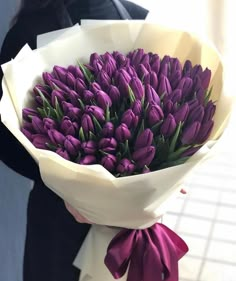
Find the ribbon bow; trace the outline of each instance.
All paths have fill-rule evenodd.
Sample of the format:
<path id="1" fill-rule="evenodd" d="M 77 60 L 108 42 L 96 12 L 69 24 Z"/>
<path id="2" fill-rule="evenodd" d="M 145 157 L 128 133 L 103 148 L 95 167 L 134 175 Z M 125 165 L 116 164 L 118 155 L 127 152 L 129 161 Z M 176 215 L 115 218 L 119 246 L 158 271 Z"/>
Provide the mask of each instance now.
<path id="1" fill-rule="evenodd" d="M 119 279 L 125 274 L 128 268 L 128 276 L 127 281 L 178 281 L 178 260 L 184 256 L 188 250 L 186 243 L 175 233 L 163 224 L 158 223 L 147 229 L 139 230 L 124 229 L 115 236 L 108 246 L 107 254 L 105 258 L 105 263 L 115 279 Z"/>

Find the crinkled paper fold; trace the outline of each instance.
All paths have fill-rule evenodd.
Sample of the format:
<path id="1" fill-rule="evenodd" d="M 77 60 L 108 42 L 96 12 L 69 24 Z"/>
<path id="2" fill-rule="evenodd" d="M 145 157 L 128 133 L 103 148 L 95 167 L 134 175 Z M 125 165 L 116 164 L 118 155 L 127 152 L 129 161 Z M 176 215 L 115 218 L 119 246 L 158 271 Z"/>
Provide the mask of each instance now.
<path id="1" fill-rule="evenodd" d="M 152 23 L 138 21 L 130 22 L 113 23 L 105 25 L 100 24 L 96 28 L 89 26 L 85 28 L 74 28 L 73 32 L 69 30 L 66 36 L 55 36 L 54 41 L 34 51 L 31 50 L 26 46 L 15 59 L 2 66 L 4 71 L 3 88 L 3 98 L 1 102 L 1 112 L 2 120 L 5 125 L 26 148 L 39 165 L 42 178 L 47 186 L 77 209 L 84 217 L 97 224 L 131 228 L 145 228 L 156 222 L 166 209 L 170 200 L 179 190 L 184 177 L 207 155 L 212 144 L 221 134 L 226 124 L 231 108 L 232 98 L 224 93 L 223 80 L 223 68 L 220 57 L 213 47 L 188 33 L 162 27 Z M 182 63 L 189 58 L 193 64 L 200 64 L 211 69 L 212 75 L 213 94 L 212 99 L 217 102 L 217 109 L 215 119 L 215 126 L 209 142 L 185 164 L 146 174 L 121 178 L 116 178 L 99 165 L 83 166 L 69 162 L 52 152 L 36 149 L 19 130 L 22 120 L 22 109 L 32 103 L 30 92 L 35 84 L 41 81 L 41 74 L 45 71 L 51 71 L 54 65 L 66 66 L 80 62 L 88 62 L 90 54 L 94 52 L 101 53 L 117 50 L 126 53 L 137 48 L 143 48 L 148 52 L 156 52 L 162 57 L 167 54 L 179 58 Z"/>

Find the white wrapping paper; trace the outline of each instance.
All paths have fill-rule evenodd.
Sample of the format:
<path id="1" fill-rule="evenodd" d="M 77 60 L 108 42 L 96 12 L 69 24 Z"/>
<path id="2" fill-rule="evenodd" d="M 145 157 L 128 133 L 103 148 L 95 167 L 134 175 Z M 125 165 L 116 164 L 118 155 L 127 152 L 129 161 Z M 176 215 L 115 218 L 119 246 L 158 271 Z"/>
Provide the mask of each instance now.
<path id="1" fill-rule="evenodd" d="M 139 228 L 146 228 L 154 224 L 162 215 L 175 195 L 179 190 L 185 176 L 204 159 L 211 157 L 215 153 L 209 153 L 213 145 L 223 131 L 230 113 L 232 104 L 232 97 L 224 94 L 223 79 L 223 68 L 220 57 L 213 47 L 188 33 L 158 26 L 154 23 L 136 22 L 117 22 L 95 27 L 78 28 L 75 33 L 70 30 L 67 35 L 57 36 L 56 40 L 34 51 L 25 48 L 23 53 L 15 59 L 3 66 L 4 75 L 3 84 L 3 97 L 0 106 L 2 121 L 31 154 L 39 165 L 42 178 L 45 184 L 63 199 L 69 203 L 90 221 L 99 225 L 106 225 L 138 229 Z M 214 85 L 212 99 L 217 101 L 217 106 L 214 129 L 209 140 L 201 150 L 192 157 L 185 164 L 146 174 L 121 178 L 116 178 L 100 165 L 84 166 L 69 162 L 52 152 L 36 149 L 19 130 L 22 119 L 22 109 L 30 105 L 30 91 L 35 83 L 40 81 L 42 72 L 51 70 L 54 65 L 68 66 L 70 64 L 76 64 L 77 60 L 87 62 L 91 53 L 95 52 L 100 53 L 117 50 L 125 53 L 137 48 L 143 48 L 147 51 L 158 53 L 161 57 L 167 54 L 179 58 L 182 63 L 189 58 L 193 64 L 199 64 L 212 70 L 212 80 L 210 84 Z M 90 232 L 79 255 L 79 266 L 82 270 L 81 281 L 91 280 L 96 281 L 108 281 L 113 280 L 110 274 L 105 279 L 104 274 L 108 274 L 103 263 L 105 249 L 117 230 L 95 226 Z"/>

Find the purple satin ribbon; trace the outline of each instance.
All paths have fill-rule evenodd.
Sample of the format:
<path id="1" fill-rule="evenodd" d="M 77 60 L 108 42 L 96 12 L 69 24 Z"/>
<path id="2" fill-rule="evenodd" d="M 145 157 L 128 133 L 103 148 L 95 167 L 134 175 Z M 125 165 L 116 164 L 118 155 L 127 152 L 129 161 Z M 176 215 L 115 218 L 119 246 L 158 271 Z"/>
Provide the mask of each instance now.
<path id="1" fill-rule="evenodd" d="M 119 279 L 125 274 L 128 268 L 128 274 L 127 281 L 178 281 L 178 260 L 184 256 L 188 252 L 188 247 L 184 241 L 175 233 L 163 224 L 158 223 L 147 229 L 139 230 L 124 229 L 117 234 L 110 243 L 108 247 L 107 254 L 105 258 L 105 263 L 115 279 Z"/>

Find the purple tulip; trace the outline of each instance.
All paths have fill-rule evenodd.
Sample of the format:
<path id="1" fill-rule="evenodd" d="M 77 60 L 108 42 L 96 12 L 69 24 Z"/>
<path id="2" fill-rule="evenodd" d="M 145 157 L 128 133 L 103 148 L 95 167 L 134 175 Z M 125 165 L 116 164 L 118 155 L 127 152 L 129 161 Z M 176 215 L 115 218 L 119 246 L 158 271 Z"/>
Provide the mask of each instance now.
<path id="1" fill-rule="evenodd" d="M 23 128 L 27 130 L 32 133 L 35 133 L 35 131 L 31 122 L 25 121 L 23 123 Z"/>
<path id="2" fill-rule="evenodd" d="M 52 143 L 56 145 L 63 145 L 65 140 L 65 136 L 61 133 L 55 129 L 52 129 L 48 130 L 48 135 Z"/>
<path id="3" fill-rule="evenodd" d="M 181 138 L 181 142 L 183 145 L 187 145 L 194 144 L 199 132 L 201 125 L 201 123 L 197 121 L 193 123 L 184 128 Z"/>
<path id="4" fill-rule="evenodd" d="M 36 85 L 33 89 L 33 91 L 36 96 L 40 94 L 38 93 L 41 92 L 44 96 L 45 98 L 50 99 L 51 95 L 51 89 L 48 89 L 47 87 L 40 85 Z"/>
<path id="5" fill-rule="evenodd" d="M 130 83 L 131 78 L 127 71 L 125 69 L 121 69 L 116 72 L 116 83 L 119 90 L 122 96 L 128 96 L 129 90 L 128 92 L 129 85 L 129 81 Z"/>
<path id="6" fill-rule="evenodd" d="M 47 131 L 51 129 L 57 129 L 58 126 L 56 121 L 50 118 L 44 118 L 43 121 L 44 130 Z"/>
<path id="7" fill-rule="evenodd" d="M 111 99 L 108 95 L 108 94 L 103 91 L 102 92 L 101 90 L 96 93 L 96 99 L 98 106 L 102 108 L 104 110 L 106 110 L 107 107 L 111 107 L 112 103 Z"/>
<path id="8" fill-rule="evenodd" d="M 81 148 L 82 146 L 83 151 L 87 154 L 95 154 L 97 150 L 97 143 L 94 141 L 90 140 L 86 142 L 83 142 Z"/>
<path id="9" fill-rule="evenodd" d="M 85 110 L 84 112 L 88 114 L 92 117 L 94 116 L 99 122 L 101 122 L 105 121 L 105 116 L 104 116 L 105 114 L 103 109 L 97 106 L 93 105 L 89 106 L 87 106 L 86 105 Z"/>
<path id="10" fill-rule="evenodd" d="M 202 122 L 203 123 L 205 123 L 211 120 L 213 117 L 215 113 L 216 109 L 216 105 L 211 101 L 209 101 L 206 106 L 204 110 L 204 116 Z"/>
<path id="11" fill-rule="evenodd" d="M 111 83 L 111 79 L 107 73 L 103 70 L 102 70 L 98 73 L 97 78 L 97 80 L 100 85 L 103 88 L 101 89 L 107 90 L 109 87 Z"/>
<path id="12" fill-rule="evenodd" d="M 126 70 L 132 79 L 133 76 L 134 77 L 138 77 L 137 73 L 134 67 L 130 66 L 128 66 L 127 68 L 126 66 Z"/>
<path id="13" fill-rule="evenodd" d="M 186 118 L 187 119 L 189 112 L 189 105 L 186 103 L 184 104 L 178 108 L 178 109 L 173 115 L 177 124 L 180 122 L 185 122 Z"/>
<path id="14" fill-rule="evenodd" d="M 160 98 L 156 91 L 154 89 L 151 85 L 147 84 L 146 86 L 145 84 L 145 94 L 146 100 L 149 104 L 150 103 L 154 102 L 155 104 L 160 105 Z"/>
<path id="15" fill-rule="evenodd" d="M 199 103 L 203 105 L 204 104 L 205 96 L 205 90 L 204 92 L 203 88 L 199 88 L 196 92 L 195 94 L 196 98 L 199 102 Z"/>
<path id="16" fill-rule="evenodd" d="M 44 125 L 42 119 L 38 118 L 40 117 L 34 116 L 32 118 L 32 126 L 35 132 L 39 134 L 45 134 L 46 132 L 44 128 Z"/>
<path id="17" fill-rule="evenodd" d="M 151 145 L 153 141 L 153 135 L 152 131 L 148 128 L 149 129 L 146 129 L 141 133 L 140 134 L 137 138 L 135 143 L 134 148 L 135 151 L 141 148 L 151 146 Z"/>
<path id="18" fill-rule="evenodd" d="M 77 100 L 81 99 L 81 95 L 79 95 L 76 91 L 72 90 L 71 90 L 68 96 L 69 100 L 73 105 L 73 106 L 78 107 L 79 105 L 79 101 Z"/>
<path id="19" fill-rule="evenodd" d="M 144 168 L 145 166 L 149 166 L 153 159 L 155 155 L 155 147 L 153 146 L 148 146 L 135 151 L 132 155 L 132 159 L 134 160 L 137 167 L 138 168 Z"/>
<path id="20" fill-rule="evenodd" d="M 87 104 L 91 103 L 95 98 L 95 95 L 92 91 L 88 90 L 84 90 L 83 93 L 83 102 L 85 102 Z"/>
<path id="21" fill-rule="evenodd" d="M 135 169 L 135 165 L 128 159 L 126 158 L 122 158 L 124 159 L 121 159 L 117 166 L 116 171 L 117 172 L 121 174 L 122 176 L 123 174 L 127 176 L 132 174 L 133 173 Z"/>
<path id="22" fill-rule="evenodd" d="M 124 142 L 129 139 L 131 138 L 131 133 L 126 124 L 122 123 L 121 124 L 121 125 L 116 128 L 115 133 L 116 140 L 119 142 Z"/>
<path id="23" fill-rule="evenodd" d="M 65 101 L 62 101 L 61 106 L 62 104 L 62 109 L 65 115 L 67 115 L 71 108 L 73 108 L 73 104 L 70 103 Z"/>
<path id="24" fill-rule="evenodd" d="M 189 125 L 190 124 L 196 121 L 200 122 L 201 123 L 203 119 L 204 115 L 204 107 L 201 105 L 200 105 L 196 107 L 191 111 L 189 113 L 187 121 Z"/>
<path id="25" fill-rule="evenodd" d="M 166 116 L 174 110 L 174 106 L 173 102 L 169 99 L 167 99 L 164 101 L 164 105 L 163 107 L 165 116 Z"/>
<path id="26" fill-rule="evenodd" d="M 133 111 L 131 110 L 133 109 L 129 109 L 125 111 L 122 116 L 121 121 L 122 123 L 126 124 L 129 129 L 133 129 L 136 128 L 137 125 L 139 120 L 139 117 L 135 115 Z"/>
<path id="27" fill-rule="evenodd" d="M 192 64 L 190 60 L 186 60 L 183 67 L 183 76 L 190 76 L 190 75 L 192 68 Z"/>
<path id="28" fill-rule="evenodd" d="M 86 90 L 87 90 L 86 84 L 85 84 L 84 80 L 83 80 L 79 78 L 80 79 L 76 79 L 75 84 L 75 88 L 76 92 L 80 95 L 82 95 L 82 93 Z"/>
<path id="29" fill-rule="evenodd" d="M 129 66 L 130 62 L 130 59 L 125 56 L 122 54 L 118 52 L 113 52 L 113 56 L 116 61 L 117 67 L 120 68 L 124 67 Z"/>
<path id="30" fill-rule="evenodd" d="M 153 126 L 159 122 L 164 118 L 164 115 L 162 110 L 161 107 L 155 104 L 151 104 L 153 105 L 149 106 L 147 113 L 147 118 L 149 126 Z"/>
<path id="31" fill-rule="evenodd" d="M 143 64 L 140 64 L 137 69 L 137 72 L 138 76 L 141 80 L 144 79 L 145 76 L 149 75 L 149 72 Z"/>
<path id="32" fill-rule="evenodd" d="M 131 88 L 136 99 L 142 100 L 142 99 L 144 95 L 144 88 L 142 84 L 142 83 L 139 78 L 135 77 L 131 77 L 133 78 L 130 81 L 130 88 Z"/>
<path id="33" fill-rule="evenodd" d="M 30 108 L 24 108 L 22 112 L 23 119 L 28 121 L 32 121 L 31 120 L 33 116 L 39 117 L 39 113 L 35 110 Z"/>
<path id="34" fill-rule="evenodd" d="M 67 70 L 71 73 L 73 74 L 73 75 L 76 79 L 78 78 L 84 80 L 84 78 L 85 78 L 83 73 L 80 68 L 81 67 L 70 65 Z"/>
<path id="35" fill-rule="evenodd" d="M 99 54 L 95 52 L 96 53 L 92 53 L 90 56 L 89 64 L 92 65 L 94 64 L 94 61 L 99 60 L 100 60 L 100 55 Z"/>
<path id="36" fill-rule="evenodd" d="M 202 124 L 200 129 L 196 138 L 196 143 L 199 143 L 200 144 L 205 142 L 209 137 L 212 130 L 214 124 L 213 120 L 210 120 L 206 122 L 207 123 Z"/>
<path id="37" fill-rule="evenodd" d="M 44 83 L 47 85 L 51 85 L 52 79 L 53 81 L 53 76 L 49 73 L 48 72 L 44 72 L 42 75 Z"/>
<path id="38" fill-rule="evenodd" d="M 33 140 L 33 136 L 32 132 L 31 132 L 25 128 L 23 128 L 25 127 L 21 128 L 21 132 L 32 142 Z"/>
<path id="39" fill-rule="evenodd" d="M 164 137 L 168 137 L 172 136 L 175 131 L 177 125 L 174 117 L 172 114 L 168 114 L 167 118 L 165 119 L 160 128 L 160 132 Z"/>
<path id="40" fill-rule="evenodd" d="M 189 108 L 190 113 L 193 109 L 194 109 L 199 106 L 199 101 L 196 99 L 192 100 L 188 102 Z"/>
<path id="41" fill-rule="evenodd" d="M 110 138 L 103 138 L 100 140 L 98 145 L 99 149 L 105 152 L 114 152 L 116 150 L 117 146 L 117 141 L 112 137 Z"/>
<path id="42" fill-rule="evenodd" d="M 171 94 L 172 90 L 170 83 L 167 77 L 163 75 L 161 75 L 159 83 L 158 92 L 159 96 L 164 95 L 162 94 L 167 94 L 167 95 Z"/>
<path id="43" fill-rule="evenodd" d="M 88 134 L 89 132 L 93 132 L 94 134 L 95 130 L 94 125 L 91 117 L 89 117 L 91 116 L 87 114 L 83 114 L 81 121 L 81 127 L 82 127 L 85 134 Z"/>
<path id="44" fill-rule="evenodd" d="M 210 71 L 207 67 L 200 75 L 201 80 L 202 82 L 202 86 L 204 90 L 208 88 L 209 86 L 210 81 L 211 77 L 211 69 Z"/>
<path id="45" fill-rule="evenodd" d="M 65 149 L 61 148 L 59 148 L 56 150 L 57 151 L 55 152 L 63 158 L 67 160 L 70 160 L 70 157 L 68 153 Z"/>
<path id="46" fill-rule="evenodd" d="M 73 75 L 72 73 L 68 72 L 67 71 L 66 78 L 66 84 L 69 88 L 74 89 L 75 89 L 76 79 Z"/>
<path id="47" fill-rule="evenodd" d="M 114 85 L 110 85 L 109 89 L 108 90 L 108 94 L 112 101 L 112 103 L 116 105 L 119 104 L 120 100 L 120 95 L 121 97 L 119 89 L 115 86 Z"/>
<path id="48" fill-rule="evenodd" d="M 101 159 L 101 165 L 109 171 L 112 172 L 116 169 L 115 168 L 117 160 L 115 156 L 110 154 L 106 155 Z"/>
<path id="49" fill-rule="evenodd" d="M 165 77 L 169 77 L 169 72 L 170 74 L 169 67 L 170 63 L 168 62 L 164 63 L 161 63 L 161 65 L 159 73 L 159 78 L 163 76 Z"/>
<path id="50" fill-rule="evenodd" d="M 34 134 L 36 135 L 32 135 L 32 142 L 35 147 L 39 149 L 46 149 L 46 150 L 48 149 L 48 145 L 47 144 L 51 143 L 50 138 L 49 140 L 48 136 L 40 134 Z"/>
<path id="51" fill-rule="evenodd" d="M 107 52 L 103 56 L 104 62 L 104 66 L 103 64 L 102 70 L 103 70 L 107 73 L 110 78 L 117 69 L 116 62 L 116 61 L 112 56 L 112 55 Z"/>
<path id="52" fill-rule="evenodd" d="M 143 81 L 145 85 L 148 84 L 149 84 L 153 87 L 151 88 L 157 89 L 158 85 L 158 79 L 157 75 L 154 71 L 150 71 L 152 72 L 148 72 L 150 73 L 144 77 L 144 81 Z"/>
<path id="53" fill-rule="evenodd" d="M 143 49 L 138 49 L 136 50 L 130 54 L 131 65 L 135 67 L 135 68 L 139 66 L 138 65 L 142 62 L 141 61 L 144 55 L 145 54 Z"/>
<path id="54" fill-rule="evenodd" d="M 131 108 L 133 112 L 136 116 L 140 116 L 142 113 L 142 104 L 140 100 L 135 100 L 132 105 Z"/>
<path id="55" fill-rule="evenodd" d="M 82 115 L 82 110 L 76 107 L 71 107 L 68 113 L 67 114 L 67 115 L 70 119 L 72 122 L 77 122 L 78 124 Z"/>
<path id="56" fill-rule="evenodd" d="M 92 82 L 89 87 L 90 91 L 95 94 L 99 91 L 102 90 L 101 86 L 96 82 Z"/>
<path id="57" fill-rule="evenodd" d="M 65 116 L 64 116 L 61 122 L 60 128 L 62 133 L 66 136 L 69 135 L 75 136 L 75 135 L 78 130 L 78 124 L 76 122 L 72 122 L 69 117 Z"/>
<path id="58" fill-rule="evenodd" d="M 193 80 L 191 78 L 187 77 L 183 77 L 180 81 L 177 87 L 177 88 L 182 90 L 182 94 L 185 99 L 190 93 L 191 93 L 193 84 Z"/>
<path id="59" fill-rule="evenodd" d="M 180 103 L 181 101 L 182 95 L 182 91 L 180 89 L 176 89 L 171 93 L 170 97 L 171 101 L 175 104 L 176 103 Z"/>
<path id="60" fill-rule="evenodd" d="M 78 154 L 81 147 L 81 142 L 76 138 L 70 135 L 66 136 L 66 138 L 64 142 L 64 146 L 66 150 L 70 155 L 74 157 L 75 156 Z"/>
<path id="61" fill-rule="evenodd" d="M 153 71 L 157 74 L 159 73 L 160 67 L 160 57 L 156 54 L 152 55 L 151 54 L 150 60 L 150 64 L 152 71 Z"/>
<path id="62" fill-rule="evenodd" d="M 191 71 L 191 75 L 190 73 L 192 79 L 196 76 L 201 75 L 202 71 L 202 66 L 200 65 L 194 65 L 196 66 L 192 67 Z"/>
<path id="63" fill-rule="evenodd" d="M 64 91 L 64 92 L 69 94 L 71 90 L 69 87 L 60 81 L 55 79 L 52 79 L 51 82 L 50 86 L 54 89 L 59 90 L 57 89 Z"/>
<path id="64" fill-rule="evenodd" d="M 61 90 L 53 90 L 51 96 L 51 100 L 53 107 L 56 107 L 56 100 L 61 104 L 64 100 L 65 102 L 65 95 L 63 91 Z"/>
<path id="65" fill-rule="evenodd" d="M 57 80 L 60 80 L 61 82 L 66 84 L 66 78 L 67 70 L 65 68 L 58 66 L 54 66 L 53 69 L 53 74 Z"/>
<path id="66" fill-rule="evenodd" d="M 79 164 L 84 165 L 89 165 L 96 164 L 97 162 L 96 157 L 93 155 L 88 155 L 80 159 Z"/>
<path id="67" fill-rule="evenodd" d="M 105 123 L 105 124 L 102 129 L 102 136 L 106 138 L 112 137 L 114 134 L 114 127 L 113 123 L 109 122 Z"/>

